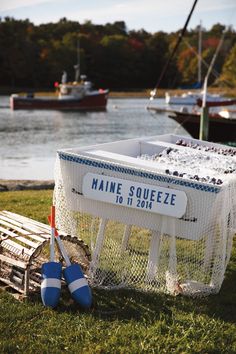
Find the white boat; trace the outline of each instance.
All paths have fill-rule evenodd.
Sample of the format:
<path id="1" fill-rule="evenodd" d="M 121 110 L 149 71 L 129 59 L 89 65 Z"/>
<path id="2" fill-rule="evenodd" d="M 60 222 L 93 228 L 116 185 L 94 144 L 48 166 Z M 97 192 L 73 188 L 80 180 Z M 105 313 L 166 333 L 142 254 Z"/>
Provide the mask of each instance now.
<path id="1" fill-rule="evenodd" d="M 195 92 L 191 92 L 183 93 L 182 95 L 178 95 L 170 96 L 168 92 L 165 93 L 165 100 L 166 104 L 171 105 L 169 104 L 176 105 L 195 105 L 197 104 L 197 100 L 202 99 L 203 99 L 203 91 L 199 93 Z M 213 102 L 217 101 L 218 102 L 222 100 L 225 100 L 225 98 L 218 94 L 207 94 L 206 98 L 208 102 Z"/>
<path id="2" fill-rule="evenodd" d="M 204 91 L 203 91 L 197 90 L 199 91 L 187 92 L 183 93 L 182 95 L 178 95 L 170 96 L 168 92 L 165 93 L 165 100 L 166 104 L 171 105 L 196 105 L 198 99 L 203 99 Z M 200 22 L 199 29 L 198 54 L 198 80 L 195 86 L 197 85 L 199 89 L 202 87 L 202 69 L 201 71 L 202 61 L 206 65 L 207 65 L 202 58 L 202 27 Z M 209 102 L 213 102 L 217 101 L 218 102 L 222 100 L 226 100 L 221 95 L 217 94 L 211 94 L 207 93 L 206 96 L 206 101 Z M 209 69 L 211 65 L 207 68 Z M 212 68 L 211 66 L 211 70 L 212 72 Z"/>

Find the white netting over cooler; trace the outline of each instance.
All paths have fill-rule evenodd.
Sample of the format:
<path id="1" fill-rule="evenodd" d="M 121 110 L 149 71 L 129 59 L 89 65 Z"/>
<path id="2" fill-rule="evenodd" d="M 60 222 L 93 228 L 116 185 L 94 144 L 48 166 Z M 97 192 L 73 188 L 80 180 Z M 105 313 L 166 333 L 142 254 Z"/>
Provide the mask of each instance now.
<path id="1" fill-rule="evenodd" d="M 136 139 L 84 148 L 59 151 L 55 172 L 55 181 L 54 200 L 57 212 L 57 227 L 64 232 L 81 238 L 90 245 L 92 257 L 88 274 L 92 285 L 110 288 L 131 287 L 142 290 L 161 291 L 173 294 L 182 294 L 192 296 L 202 296 L 218 292 L 223 282 L 226 267 L 230 257 L 233 237 L 236 229 L 236 149 L 171 135 L 143 139 Z M 181 202 L 177 204 L 178 197 Z"/>

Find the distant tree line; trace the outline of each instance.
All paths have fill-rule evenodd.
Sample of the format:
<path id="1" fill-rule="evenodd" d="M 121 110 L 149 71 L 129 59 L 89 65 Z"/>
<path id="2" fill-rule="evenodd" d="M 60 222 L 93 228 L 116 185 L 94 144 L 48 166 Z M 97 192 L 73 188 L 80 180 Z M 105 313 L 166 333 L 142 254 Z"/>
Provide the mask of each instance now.
<path id="1" fill-rule="evenodd" d="M 89 79 L 94 82 L 96 87 L 107 87 L 114 90 L 142 89 L 154 87 L 177 40 L 179 32 L 167 33 L 160 31 L 152 34 L 143 29 L 128 31 L 125 22 L 120 21 L 103 25 L 96 25 L 88 21 L 82 24 L 62 18 L 59 22 L 43 24 L 36 26 L 28 20 L 17 20 L 7 17 L 0 20 L 0 87 L 6 86 L 14 88 L 21 87 L 52 89 L 55 81 L 60 81 L 62 73 L 65 69 L 70 80 L 74 81 L 74 66 L 77 62 L 78 42 L 79 46 L 81 74 L 86 74 Z M 223 33 L 224 31 L 224 41 L 216 60 L 213 72 L 209 80 L 210 84 L 236 86 L 236 36 L 234 30 L 218 23 L 209 30 L 202 29 L 202 58 L 204 62 L 202 66 L 202 79 L 203 79 Z M 198 49 L 199 27 L 187 32 L 178 50 L 161 82 L 160 87 L 167 88 L 174 88 L 182 86 L 189 86 L 197 81 L 198 71 Z"/>

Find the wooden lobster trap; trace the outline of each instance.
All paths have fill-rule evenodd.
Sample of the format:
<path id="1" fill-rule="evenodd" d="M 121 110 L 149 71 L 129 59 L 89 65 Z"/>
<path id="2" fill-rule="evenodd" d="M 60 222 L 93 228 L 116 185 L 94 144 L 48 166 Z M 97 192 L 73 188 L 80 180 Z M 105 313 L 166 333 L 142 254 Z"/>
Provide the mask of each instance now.
<path id="1" fill-rule="evenodd" d="M 26 296 L 31 292 L 39 291 L 41 280 L 41 265 L 49 260 L 49 242 L 51 234 L 51 230 L 50 226 L 21 215 L 6 211 L 0 211 L 0 281 Z M 82 266 L 84 273 L 88 269 L 90 258 L 90 254 L 88 246 L 80 239 L 64 234 L 59 233 L 61 238 L 65 244 L 70 259 L 74 262 L 78 263 Z M 63 262 L 59 249 L 56 254 L 56 260 Z"/>

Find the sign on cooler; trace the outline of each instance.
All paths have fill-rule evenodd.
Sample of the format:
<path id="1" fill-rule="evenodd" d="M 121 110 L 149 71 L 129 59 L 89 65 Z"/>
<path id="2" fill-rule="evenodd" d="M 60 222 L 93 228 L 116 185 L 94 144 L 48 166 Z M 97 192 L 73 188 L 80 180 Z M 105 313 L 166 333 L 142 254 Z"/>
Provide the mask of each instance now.
<path id="1" fill-rule="evenodd" d="M 187 199 L 185 192 L 169 188 L 166 188 L 138 182 L 92 173 L 88 173 L 83 177 L 82 192 L 84 197 L 95 200 L 137 209 L 145 210 L 151 212 L 178 218 L 182 217 L 186 211 Z"/>

